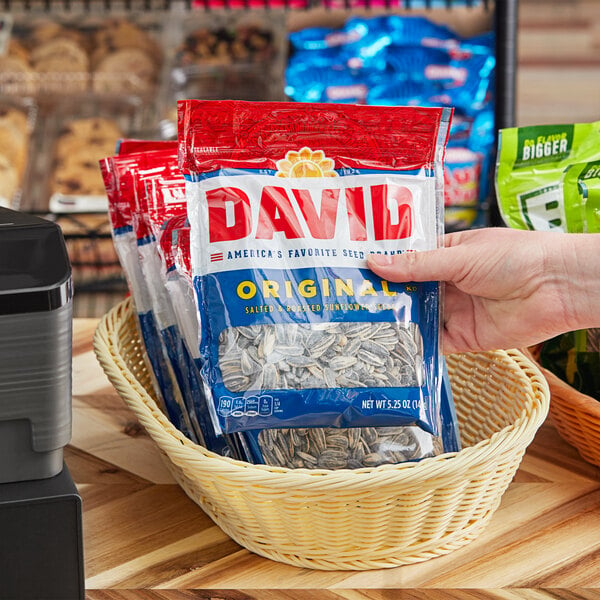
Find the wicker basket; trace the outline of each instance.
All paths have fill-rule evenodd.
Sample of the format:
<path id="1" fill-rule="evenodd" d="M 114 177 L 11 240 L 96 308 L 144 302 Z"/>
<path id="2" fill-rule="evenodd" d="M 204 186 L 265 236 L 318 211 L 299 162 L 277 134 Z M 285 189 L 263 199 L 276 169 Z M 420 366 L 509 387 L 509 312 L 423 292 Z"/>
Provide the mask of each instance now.
<path id="1" fill-rule="evenodd" d="M 319 569 L 367 569 L 391 567 L 425 560 L 447 553 L 468 543 L 482 531 L 497 507 L 538 427 L 546 417 L 549 403 L 548 384 L 534 364 L 517 350 L 450 356 L 448 360 L 464 449 L 460 452 L 408 463 L 355 470 L 324 471 L 278 468 L 250 464 L 218 456 L 187 440 L 163 415 L 152 398 L 151 385 L 129 300 L 117 306 L 101 320 L 93 340 L 96 354 L 109 379 L 159 447 L 172 474 L 188 495 L 234 540 L 254 553 L 288 564 Z"/>
<path id="2" fill-rule="evenodd" d="M 552 422 L 562 438 L 577 449 L 582 458 L 594 465 L 600 467 L 600 401 L 578 391 L 547 369 L 538 364 L 536 364 L 548 382 L 551 396 L 550 415 Z M 531 353 L 525 352 L 535 359 L 539 354 L 539 349 L 532 349 Z"/>

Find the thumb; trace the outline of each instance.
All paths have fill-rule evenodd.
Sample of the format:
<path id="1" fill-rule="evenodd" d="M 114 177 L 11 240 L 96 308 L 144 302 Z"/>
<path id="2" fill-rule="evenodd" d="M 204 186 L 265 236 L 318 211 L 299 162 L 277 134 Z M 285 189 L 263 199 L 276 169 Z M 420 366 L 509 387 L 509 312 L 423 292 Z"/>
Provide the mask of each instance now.
<path id="1" fill-rule="evenodd" d="M 419 252 L 412 252 L 395 255 L 370 254 L 367 259 L 367 266 L 381 277 L 393 282 L 404 282 L 413 281 L 417 282 L 428 281 L 453 281 L 460 271 L 460 257 L 455 254 L 456 247 L 451 247 Z"/>

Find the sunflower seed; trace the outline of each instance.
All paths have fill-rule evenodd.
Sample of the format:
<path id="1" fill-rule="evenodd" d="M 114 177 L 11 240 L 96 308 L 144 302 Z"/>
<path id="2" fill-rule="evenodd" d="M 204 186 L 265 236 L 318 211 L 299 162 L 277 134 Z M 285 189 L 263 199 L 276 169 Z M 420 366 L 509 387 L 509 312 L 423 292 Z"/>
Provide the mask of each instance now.
<path id="1" fill-rule="evenodd" d="M 254 325 L 226 329 L 219 334 L 219 365 L 225 386 L 232 392 L 268 389 L 306 389 L 358 387 L 407 387 L 420 385 L 423 379 L 422 340 L 418 327 L 413 324 L 398 324 L 358 322 L 345 323 Z"/>
<path id="2" fill-rule="evenodd" d="M 330 360 L 329 364 L 329 368 L 335 371 L 339 370 L 343 370 L 347 369 L 352 366 L 358 362 L 358 358 L 354 356 L 337 356 Z"/>
<path id="3" fill-rule="evenodd" d="M 258 438 L 265 462 L 270 465 L 292 468 L 352 469 L 378 466 L 384 464 L 393 464 L 437 454 L 441 451 L 441 443 L 439 438 L 426 434 L 414 426 L 400 427 L 322 428 L 280 429 L 264 430 L 259 433 Z"/>
<path id="4" fill-rule="evenodd" d="M 247 351 L 243 351 L 241 354 L 240 361 L 241 372 L 247 376 L 251 375 L 256 372 L 260 369 L 260 365 L 253 359 Z"/>
<path id="5" fill-rule="evenodd" d="M 275 364 L 264 364 L 263 373 L 263 380 L 262 384 L 264 389 L 274 389 L 278 388 L 279 384 L 279 373 Z"/>

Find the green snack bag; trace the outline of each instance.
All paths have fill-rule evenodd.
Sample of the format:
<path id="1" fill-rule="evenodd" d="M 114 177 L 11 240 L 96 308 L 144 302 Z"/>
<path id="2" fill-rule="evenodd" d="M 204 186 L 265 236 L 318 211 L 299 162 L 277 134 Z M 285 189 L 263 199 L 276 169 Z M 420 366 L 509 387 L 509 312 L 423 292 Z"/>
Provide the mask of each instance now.
<path id="1" fill-rule="evenodd" d="M 580 213 L 581 221 L 568 228 L 568 231 L 598 233 L 600 232 L 600 160 L 591 162 L 573 165 L 566 170 L 563 179 L 563 191 L 566 206 L 580 207 Z M 600 154 L 600 148 L 597 153 Z"/>
<path id="2" fill-rule="evenodd" d="M 548 125 L 505 129 L 500 131 L 498 157 L 496 167 L 496 190 L 500 212 L 506 224 L 511 228 L 576 233 L 600 233 L 600 121 L 594 123 L 569 125 Z M 544 343 L 540 356 L 540 363 L 580 392 L 600 399 L 600 328 L 565 333 Z"/>
<path id="3" fill-rule="evenodd" d="M 504 129 L 500 130 L 498 157 L 496 167 L 496 191 L 500 212 L 506 224 L 511 228 L 537 230 L 551 230 L 569 232 L 600 232 L 600 121 L 592 123 L 536 126 Z"/>

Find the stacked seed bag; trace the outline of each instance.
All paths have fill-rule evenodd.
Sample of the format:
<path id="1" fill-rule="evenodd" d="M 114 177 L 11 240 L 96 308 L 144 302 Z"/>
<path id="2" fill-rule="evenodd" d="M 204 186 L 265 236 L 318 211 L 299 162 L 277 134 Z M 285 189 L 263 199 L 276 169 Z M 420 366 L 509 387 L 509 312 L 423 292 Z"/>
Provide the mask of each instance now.
<path id="1" fill-rule="evenodd" d="M 361 468 L 420 459 L 459 449 L 457 427 L 439 345 L 440 304 L 438 282 L 395 284 L 378 279 L 365 265 L 370 251 L 391 254 L 435 248 L 440 242 L 443 183 L 441 164 L 451 111 L 439 109 L 353 107 L 287 103 L 256 103 L 225 101 L 185 101 L 179 103 L 179 154 L 171 147 L 127 153 L 121 145 L 121 156 L 104 160 L 103 167 L 111 201 L 115 241 L 138 280 L 131 286 L 140 323 L 153 322 L 154 328 L 141 327 L 146 346 L 157 354 L 151 364 L 166 414 L 190 439 L 216 452 L 252 462 L 294 468 Z"/>

